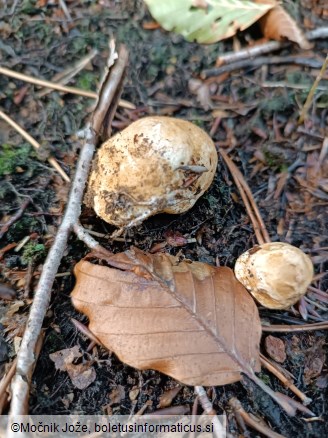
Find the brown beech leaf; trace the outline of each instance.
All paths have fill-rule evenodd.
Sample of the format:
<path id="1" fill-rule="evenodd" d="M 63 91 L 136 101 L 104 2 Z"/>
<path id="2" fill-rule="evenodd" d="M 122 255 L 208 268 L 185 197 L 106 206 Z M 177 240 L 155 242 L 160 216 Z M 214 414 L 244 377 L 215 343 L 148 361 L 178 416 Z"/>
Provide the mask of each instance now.
<path id="1" fill-rule="evenodd" d="M 266 38 L 275 40 L 279 41 L 288 40 L 296 43 L 303 49 L 309 49 L 313 46 L 306 38 L 303 32 L 295 21 L 282 6 L 278 5 L 269 11 L 259 19 L 259 23 L 263 34 Z M 256 3 L 266 3 L 266 0 L 256 0 Z"/>
<path id="2" fill-rule="evenodd" d="M 72 300 L 75 307 L 89 317 L 90 323 L 89 328 L 106 347 L 115 352 L 122 361 L 131 366 L 141 369 L 156 369 L 188 385 L 221 385 L 235 382 L 241 379 L 241 372 L 251 375 L 260 370 L 259 349 L 261 326 L 256 305 L 246 290 L 236 279 L 231 269 L 226 267 L 217 268 L 203 263 L 187 260 L 181 261 L 176 257 L 165 254 L 146 254 L 135 248 L 109 257 L 99 256 L 107 266 L 94 264 L 85 259 L 79 262 L 75 267 L 76 285 L 72 293 Z M 95 258 L 95 254 L 90 254 L 88 258 Z"/>

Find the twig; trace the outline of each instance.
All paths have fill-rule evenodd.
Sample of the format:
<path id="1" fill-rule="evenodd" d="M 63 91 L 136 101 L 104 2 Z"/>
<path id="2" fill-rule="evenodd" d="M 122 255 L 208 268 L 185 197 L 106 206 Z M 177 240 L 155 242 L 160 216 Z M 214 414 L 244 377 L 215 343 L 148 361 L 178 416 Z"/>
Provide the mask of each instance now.
<path id="1" fill-rule="evenodd" d="M 241 416 L 245 423 L 255 430 L 261 433 L 267 437 L 270 438 L 285 438 L 284 436 L 273 431 L 263 424 L 253 419 L 243 408 L 240 402 L 237 398 L 233 398 L 229 400 L 229 404 L 233 409 L 233 410 Z"/>
<path id="2" fill-rule="evenodd" d="M 312 300 L 309 298 L 305 296 L 304 295 L 304 300 L 310 304 L 311 304 L 316 307 L 326 312 L 328 309 L 327 307 L 321 305 L 317 302 Z"/>
<path id="3" fill-rule="evenodd" d="M 302 391 L 301 391 L 288 379 L 264 356 L 260 353 L 260 357 L 261 365 L 263 366 L 280 380 L 282 384 L 291 390 L 296 395 L 301 399 L 304 405 L 307 405 L 311 403 L 312 399 L 307 397 Z"/>
<path id="4" fill-rule="evenodd" d="M 14 250 L 15 252 L 19 252 L 28 242 L 31 238 L 31 237 L 32 236 L 28 235 L 24 237 L 17 245 Z"/>
<path id="5" fill-rule="evenodd" d="M 244 68 L 255 68 L 259 67 L 263 65 L 269 65 L 292 64 L 304 66 L 314 68 L 321 68 L 322 64 L 322 61 L 313 58 L 309 58 L 297 56 L 276 56 L 272 57 L 268 56 L 269 57 L 261 57 L 249 60 L 249 59 L 239 61 L 232 64 L 224 65 L 221 67 L 216 67 L 204 70 L 201 73 L 201 78 L 205 79 L 209 77 L 221 75 L 221 74 Z"/>
<path id="6" fill-rule="evenodd" d="M 4 247 L 0 249 L 0 261 L 1 261 L 5 253 L 11 250 L 17 246 L 17 243 L 13 242 L 13 243 L 8 244 Z"/>
<path id="7" fill-rule="evenodd" d="M 84 231 L 89 234 L 98 237 L 108 239 L 112 238 L 111 237 L 111 235 L 107 233 L 106 234 L 104 233 L 97 232 L 89 229 L 85 229 L 84 227 Z M 115 239 L 111 239 L 113 240 L 121 242 L 132 242 L 132 239 L 124 238 L 117 238 Z M 195 241 L 194 239 L 193 242 Z"/>
<path id="8" fill-rule="evenodd" d="M 64 13 L 67 20 L 67 21 L 72 22 L 72 18 L 68 9 L 64 0 L 59 0 L 60 7 L 61 7 Z"/>
<path id="9" fill-rule="evenodd" d="M 281 325 L 277 324 L 271 325 L 262 325 L 262 332 L 282 332 L 286 333 L 291 332 L 298 332 L 307 331 L 320 330 L 324 330 L 328 329 L 328 322 L 319 322 L 317 323 L 308 324 L 300 325 Z"/>
<path id="10" fill-rule="evenodd" d="M 320 71 L 313 84 L 310 90 L 308 95 L 301 112 L 298 122 L 299 124 L 303 123 L 307 116 L 308 111 L 313 99 L 314 94 L 318 86 L 318 85 L 322 78 L 328 66 L 328 55 L 327 55 L 325 60 Z"/>
<path id="11" fill-rule="evenodd" d="M 85 184 L 87 179 L 96 144 L 98 139 L 96 134 L 95 127 L 92 123 L 85 129 L 85 141 L 82 147 L 64 216 L 44 265 L 31 308 L 27 325 L 17 357 L 17 371 L 13 382 L 12 399 L 10 414 L 11 419 L 18 415 L 25 413 L 25 408 L 29 395 L 29 388 L 31 377 L 31 371 L 35 362 L 33 351 L 42 326 L 43 320 L 47 310 L 50 300 L 52 285 L 66 247 L 68 237 L 74 225 L 78 221 Z M 127 51 L 123 45 L 119 52 L 119 57 L 110 73 L 120 71 L 122 76 L 127 63 Z M 117 82 L 110 82 L 105 85 L 116 88 Z M 14 433 L 8 430 L 7 435 L 8 438 L 15 437 Z M 101 95 L 103 90 L 99 90 Z M 110 106 L 111 102 L 106 102 Z M 113 57 L 114 53 L 109 54 Z"/>
<path id="12" fill-rule="evenodd" d="M 83 69 L 87 66 L 86 65 L 99 53 L 96 49 L 92 49 L 86 56 L 79 60 L 72 66 L 56 74 L 52 77 L 51 82 L 58 83 L 62 85 L 65 85 Z M 49 89 L 44 89 L 35 94 L 39 97 L 42 97 L 52 91 Z"/>
<path id="13" fill-rule="evenodd" d="M 95 92 L 80 89 L 73 87 L 69 87 L 54 83 L 53 82 L 39 79 L 23 74 L 16 72 L 4 67 L 0 67 L 0 73 L 5 75 L 11 77 L 36 85 L 52 89 L 66 93 L 75 94 L 81 96 L 97 99 L 99 95 Z M 133 104 L 125 100 L 121 99 L 118 106 L 128 109 L 136 109 Z"/>
<path id="14" fill-rule="evenodd" d="M 195 391 L 199 398 L 199 401 L 206 415 L 208 415 L 213 416 L 212 421 L 215 436 L 217 437 L 221 437 L 225 436 L 225 430 L 223 426 L 219 420 L 214 409 L 213 408 L 212 404 L 208 398 L 205 389 L 201 386 L 195 386 Z"/>
<path id="15" fill-rule="evenodd" d="M 78 330 L 84 335 L 91 341 L 96 344 L 101 346 L 102 344 L 100 340 L 83 324 L 74 318 L 71 318 L 72 323 L 73 323 L 77 330 Z"/>
<path id="16" fill-rule="evenodd" d="M 266 242 L 271 242 L 271 240 L 261 215 L 254 199 L 251 191 L 247 183 L 241 173 L 237 167 L 226 153 L 220 148 L 220 153 L 229 169 L 238 188 L 241 196 L 245 205 L 247 212 L 251 219 L 256 236 L 259 244 L 262 244 Z"/>
<path id="17" fill-rule="evenodd" d="M 23 214 L 27 207 L 31 201 L 31 198 L 26 198 L 24 202 L 23 202 L 21 206 L 13 216 L 1 227 L 0 234 L 0 240 L 4 235 L 8 230 L 9 230 L 10 226 L 16 222 Z"/>
<path id="18" fill-rule="evenodd" d="M 107 250 L 96 241 L 82 226 L 79 222 L 76 222 L 73 227 L 74 231 L 78 238 L 86 244 L 86 246 L 92 250 L 96 251 L 108 256 L 112 255 L 112 253 L 111 252 Z"/>
<path id="19" fill-rule="evenodd" d="M 306 84 L 301 84 L 291 83 L 284 81 L 279 81 L 277 82 L 263 82 L 261 83 L 261 87 L 266 88 L 288 88 L 300 90 L 308 90 L 310 85 Z M 322 86 L 318 85 L 317 90 L 323 91 L 327 91 L 327 86 Z"/>
<path id="20" fill-rule="evenodd" d="M 6 392 L 13 378 L 17 368 L 17 356 L 12 363 L 10 368 L 7 374 L 3 378 L 0 384 L 0 416 L 3 410 L 4 404 L 7 400 L 7 396 Z M 42 330 L 38 337 L 35 347 L 35 363 L 39 355 L 43 344 L 45 332 Z M 27 404 L 22 408 L 25 410 L 25 414 L 27 414 Z M 31 375 L 32 373 L 34 368 L 32 368 Z"/>
<path id="21" fill-rule="evenodd" d="M 11 126 L 27 141 L 36 149 L 40 149 L 41 145 L 31 136 L 12 119 L 1 110 L 0 111 L 0 117 L 4 120 Z M 68 176 L 63 170 L 58 163 L 55 158 L 49 156 L 48 161 L 57 171 L 63 178 L 65 181 L 70 182 L 70 178 Z"/>
<path id="22" fill-rule="evenodd" d="M 125 73 L 125 68 L 123 71 L 113 68 L 110 75 L 107 74 L 114 61 L 109 60 L 101 84 L 101 88 L 102 92 L 100 93 L 92 118 L 92 125 L 97 135 L 101 135 L 106 132 L 105 138 L 108 139 L 111 135 L 111 123 L 113 119 L 120 100 L 120 96 L 123 89 L 123 81 Z M 126 64 L 127 62 L 127 52 L 120 54 Z M 112 39 L 109 43 L 109 50 L 113 50 L 112 46 L 114 43 Z M 108 102 L 112 102 L 109 107 Z M 121 61 L 119 58 L 119 64 Z"/>
<path id="23" fill-rule="evenodd" d="M 221 56 L 217 60 L 220 66 L 228 64 L 245 59 L 253 58 L 257 56 L 269 53 L 280 49 L 288 46 L 292 43 L 273 41 L 262 43 L 249 48 L 243 49 L 237 52 L 229 52 Z M 324 38 L 328 37 L 328 27 L 323 27 L 307 32 L 305 35 L 309 41 L 317 39 Z"/>
<path id="24" fill-rule="evenodd" d="M 15 358 L 12 363 L 9 370 L 5 376 L 2 379 L 0 383 L 0 415 L 1 415 L 3 411 L 4 405 L 6 403 L 8 395 L 7 394 L 7 389 L 14 375 L 16 370 L 17 358 Z"/>
<path id="25" fill-rule="evenodd" d="M 23 415 L 22 408 L 28 399 L 29 391 L 29 380 L 28 376 L 35 360 L 33 353 L 33 347 L 40 332 L 45 314 L 49 305 L 52 285 L 65 249 L 68 237 L 72 227 L 78 218 L 80 212 L 81 204 L 84 188 L 95 147 L 95 136 L 89 127 L 89 135 L 81 150 L 80 156 L 72 186 L 65 214 L 62 222 L 59 228 L 54 242 L 48 254 L 35 294 L 32 306 L 31 307 L 27 326 L 28 330 L 25 331 L 18 356 L 17 372 L 14 381 L 12 402 L 11 405 L 11 416 Z"/>

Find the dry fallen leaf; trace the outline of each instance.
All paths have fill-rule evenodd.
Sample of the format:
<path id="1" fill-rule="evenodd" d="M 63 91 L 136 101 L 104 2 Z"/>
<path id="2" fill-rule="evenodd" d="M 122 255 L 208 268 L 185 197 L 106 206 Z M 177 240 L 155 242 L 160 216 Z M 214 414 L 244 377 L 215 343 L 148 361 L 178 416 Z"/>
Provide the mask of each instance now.
<path id="1" fill-rule="evenodd" d="M 269 0 L 264 4 L 256 4 L 255 2 L 246 0 L 177 0 L 162 1 L 154 0 L 144 0 L 150 13 L 163 28 L 169 31 L 173 31 L 182 35 L 189 41 L 196 41 L 200 43 L 210 44 L 235 35 L 239 30 L 242 31 L 246 29 L 255 22 L 276 4 L 275 0 Z"/>
<path id="2" fill-rule="evenodd" d="M 165 254 L 145 254 L 134 248 L 128 251 L 101 260 L 108 266 L 96 265 L 84 259 L 75 266 L 76 285 L 72 293 L 72 300 L 75 307 L 89 317 L 90 323 L 89 328 L 107 348 L 115 352 L 122 361 L 136 368 L 158 370 L 186 384 L 193 385 L 221 385 L 241 380 L 241 372 L 251 375 L 260 370 L 259 351 L 261 328 L 257 307 L 245 289 L 236 279 L 231 269 L 226 267 L 217 268 L 206 264 L 187 260 L 181 261 L 176 257 Z M 90 254 L 88 258 L 95 258 L 95 254 Z"/>
<path id="3" fill-rule="evenodd" d="M 212 108 L 213 107 L 213 103 L 211 100 L 211 96 L 209 84 L 206 83 L 198 79 L 192 78 L 188 81 L 188 86 L 189 90 L 192 94 L 196 95 L 198 101 L 203 109 L 206 111 Z"/>
<path id="4" fill-rule="evenodd" d="M 13 339 L 16 337 L 22 337 L 25 330 L 27 319 L 27 313 L 18 313 L 21 307 L 23 307 L 27 304 L 21 300 L 16 300 L 9 305 L 4 316 L 1 319 L 1 323 L 4 327 L 3 332 L 6 333 L 7 339 Z"/>
<path id="5" fill-rule="evenodd" d="M 80 358 L 82 355 L 80 351 L 78 346 L 74 346 L 74 347 L 66 349 L 61 350 L 53 353 L 49 355 L 50 359 L 54 362 L 56 369 L 62 371 L 67 371 L 68 374 L 74 386 L 80 389 L 84 389 L 88 387 L 96 378 L 96 374 L 94 368 L 90 366 L 90 362 L 83 363 L 79 364 L 73 364 L 73 360 Z"/>
<path id="6" fill-rule="evenodd" d="M 303 32 L 295 21 L 281 5 L 277 5 L 258 20 L 263 34 L 266 38 L 281 41 L 286 39 L 287 40 L 297 43 L 301 48 L 306 50 L 311 48 L 312 46 L 305 36 Z M 266 4 L 266 0 L 256 0 L 256 3 Z"/>

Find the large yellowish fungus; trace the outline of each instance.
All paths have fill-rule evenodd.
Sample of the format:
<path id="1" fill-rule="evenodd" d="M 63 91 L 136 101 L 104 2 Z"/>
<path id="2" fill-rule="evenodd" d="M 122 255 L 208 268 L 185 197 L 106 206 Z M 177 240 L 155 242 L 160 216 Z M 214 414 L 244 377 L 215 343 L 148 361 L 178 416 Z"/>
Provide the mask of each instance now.
<path id="1" fill-rule="evenodd" d="M 90 177 L 85 201 L 87 205 L 93 207 L 97 215 L 109 223 L 119 227 L 127 227 L 139 224 L 148 217 L 158 213 L 169 213 L 176 214 L 185 212 L 193 206 L 197 200 L 209 187 L 214 177 L 217 165 L 217 153 L 213 141 L 203 130 L 191 123 L 183 120 L 167 117 L 154 116 L 140 119 L 108 140 L 101 146 L 96 155 Z"/>
<path id="2" fill-rule="evenodd" d="M 313 266 L 309 257 L 298 248 L 286 243 L 277 242 L 263 244 L 253 248 L 242 254 L 237 260 L 235 267 L 235 274 L 238 280 L 247 288 L 257 301 L 267 308 L 274 309 L 284 309 L 296 303 L 305 293 L 313 277 Z"/>

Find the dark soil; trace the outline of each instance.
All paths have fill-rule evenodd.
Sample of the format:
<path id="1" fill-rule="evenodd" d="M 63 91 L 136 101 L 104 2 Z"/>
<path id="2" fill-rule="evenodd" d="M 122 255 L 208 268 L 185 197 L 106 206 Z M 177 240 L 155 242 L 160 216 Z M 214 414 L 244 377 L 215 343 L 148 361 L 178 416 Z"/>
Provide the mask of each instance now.
<path id="1" fill-rule="evenodd" d="M 142 26 L 152 20 L 141 1 L 67 2 L 73 21 L 68 23 L 56 2 L 40 1 L 20 1 L 11 15 L 10 1 L 0 13 L 0 62 L 2 66 L 36 77 L 48 79 L 75 63 L 94 47 L 100 51 L 88 67 L 76 76 L 69 85 L 96 91 L 107 57 L 108 39 L 111 34 L 129 47 L 130 57 L 123 97 L 136 105 L 136 110 L 119 109 L 113 125 L 116 131 L 140 117 L 151 114 L 173 115 L 193 122 L 211 133 L 218 147 L 224 147 L 243 173 L 259 206 L 272 240 L 285 241 L 300 247 L 313 258 L 316 274 L 323 274 L 327 268 L 328 241 L 327 218 L 327 160 L 323 159 L 315 175 L 310 171 L 318 160 L 324 137 L 328 136 L 327 91 L 318 90 L 305 125 L 297 126 L 299 111 L 319 70 L 294 64 L 253 67 L 250 59 L 250 67 L 203 81 L 211 96 L 212 108 L 206 108 L 190 90 L 189 80 L 200 78 L 201 71 L 214 65 L 218 55 L 232 49 L 232 40 L 206 46 L 186 42 L 180 36 L 157 29 L 145 30 Z M 16 291 L 18 300 L 25 301 L 12 318 L 12 323 L 0 340 L 0 379 L 7 363 L 14 357 L 13 338 L 22 335 L 25 319 L 31 299 L 24 292 L 30 292 L 31 298 L 47 252 L 54 238 L 67 198 L 67 190 L 60 177 L 54 175 L 46 160 L 48 151 L 55 156 L 67 173 L 73 174 L 79 146 L 75 133 L 85 125 L 94 103 L 89 99 L 52 91 L 41 98 L 37 87 L 0 75 L 0 107 L 42 144 L 45 156 L 37 153 L 0 119 L 0 201 L 1 205 L 0 220 L 3 224 L 15 214 L 28 195 L 32 200 L 1 240 L 1 249 L 28 236 L 30 240 L 21 251 L 9 250 L 1 256 L 1 282 Z M 73 267 L 89 250 L 72 235 L 53 288 L 53 298 L 44 324 L 45 340 L 34 374 L 30 400 L 30 414 L 128 414 L 136 412 L 149 402 L 148 412 L 155 411 L 161 394 L 177 384 L 172 379 L 152 370 L 140 372 L 121 363 L 114 354 L 97 347 L 87 353 L 89 342 L 71 323 L 72 317 L 88 325 L 86 318 L 75 311 L 70 302 L 70 293 L 74 285 Z M 108 237 L 98 238 L 101 244 L 114 252 L 124 251 L 132 244 L 147 251 L 170 236 L 182 235 L 197 241 L 178 247 L 166 245 L 165 251 L 199 261 L 232 267 L 240 254 L 257 243 L 251 223 L 229 172 L 223 163 L 219 162 L 217 174 L 211 187 L 190 211 L 179 216 L 159 215 L 149 219 L 140 226 L 128 231 L 125 242 L 111 242 Z M 227 412 L 230 431 L 236 437 L 240 431 L 227 403 L 231 397 L 237 397 L 246 411 L 264 419 L 273 430 L 287 437 L 322 437 L 327 435 L 327 362 L 325 355 L 324 332 L 273 334 L 284 341 L 287 354 L 283 367 L 295 376 L 297 387 L 313 399 L 310 408 L 320 419 L 313 422 L 305 421 L 306 414 L 299 413 L 293 418 L 289 417 L 265 394 L 250 381 L 208 389 L 217 413 Z M 65 372 L 57 372 L 48 354 L 79 345 L 85 361 L 93 361 L 98 377 L 86 390 L 78 390 Z M 286 1 L 286 6 L 302 26 L 308 28 L 326 25 L 319 1 Z M 304 323 L 296 305 L 294 310 L 274 311 L 259 308 L 264 323 L 281 324 Z M 280 51 L 277 56 L 297 55 L 323 61 L 328 46 L 326 41 L 319 39 L 309 53 L 292 46 Z M 97 218 L 91 210 L 84 207 L 81 218 L 83 225 L 105 235 L 112 233 L 114 228 Z M 195 396 L 192 388 L 185 385 L 171 405 L 192 407 Z M 258 375 L 275 390 L 294 397 L 274 376 L 264 370 Z M 309 322 L 327 320 L 327 306 L 320 301 L 321 308 L 311 306 L 308 315 Z M 243 45 L 260 36 L 258 27 L 254 26 L 238 36 Z M 312 359 L 323 356 L 324 365 L 316 372 L 308 369 Z M 328 288 L 327 277 L 321 276 L 314 286 L 324 291 Z M 0 302 L 0 316 L 4 316 L 13 303 Z M 123 386 L 120 401 L 112 402 L 111 394 Z M 140 390 L 135 400 L 130 393 L 136 387 Z M 327 88 L 327 73 L 320 85 Z M 266 87 L 264 82 L 285 85 Z M 249 436 L 258 436 L 250 429 Z"/>

